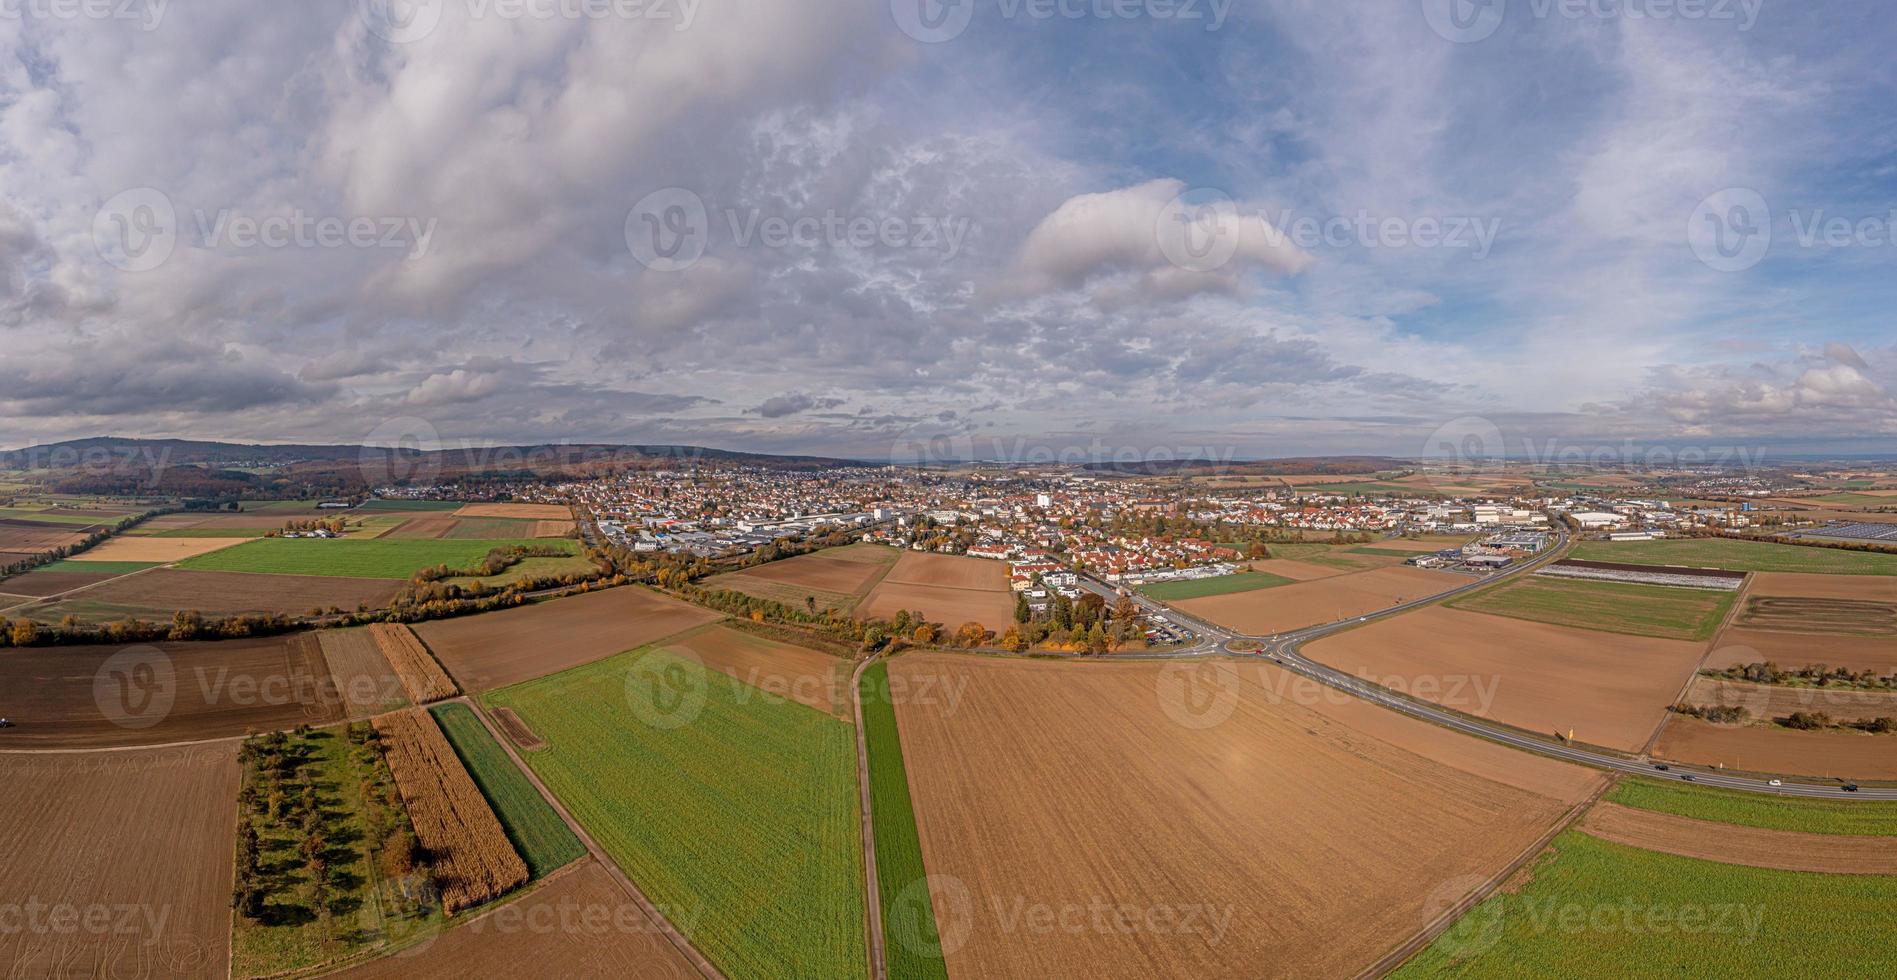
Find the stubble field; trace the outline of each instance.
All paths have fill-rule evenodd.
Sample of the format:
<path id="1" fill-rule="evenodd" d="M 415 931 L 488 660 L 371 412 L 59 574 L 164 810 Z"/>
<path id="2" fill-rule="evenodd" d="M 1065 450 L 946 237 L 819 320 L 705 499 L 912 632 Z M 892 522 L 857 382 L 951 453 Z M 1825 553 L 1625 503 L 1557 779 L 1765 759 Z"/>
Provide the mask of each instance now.
<path id="1" fill-rule="evenodd" d="M 1676 716 L 1669 719 L 1652 751 L 1654 758 L 1744 771 L 1845 779 L 1897 779 L 1897 736 L 1833 731 L 1800 731 L 1774 727 L 1713 725 L 1693 718 Z"/>
<path id="2" fill-rule="evenodd" d="M 465 691 L 476 692 L 492 690 L 592 662 L 721 618 L 718 613 L 692 606 L 634 585 L 600 591 L 485 614 L 417 624 L 414 630 Z"/>
<path id="3" fill-rule="evenodd" d="M 990 630 L 1000 631 L 1013 622 L 1014 600 L 1009 587 L 1008 566 L 1002 562 L 970 557 L 906 551 L 859 607 L 863 615 L 873 618 L 891 618 L 900 610 L 920 611 L 931 621 L 941 623 L 951 630 L 966 622 L 978 622 Z"/>

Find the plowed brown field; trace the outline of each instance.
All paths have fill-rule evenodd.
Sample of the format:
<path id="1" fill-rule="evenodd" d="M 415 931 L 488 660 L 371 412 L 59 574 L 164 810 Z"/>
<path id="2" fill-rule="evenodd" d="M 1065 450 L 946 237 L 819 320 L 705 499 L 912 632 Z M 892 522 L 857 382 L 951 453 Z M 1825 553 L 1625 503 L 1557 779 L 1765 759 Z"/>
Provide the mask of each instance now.
<path id="1" fill-rule="evenodd" d="M 0 820 L 0 899 L 15 915 L 0 928 L 0 966 L 8 977 L 223 977 L 227 973 L 233 851 L 239 774 L 235 745 L 79 754 L 0 754 L 0 787 L 5 787 L 5 819 Z M 23 918 L 28 903 L 41 905 L 37 928 Z M 65 906 L 77 910 L 76 918 L 52 917 L 50 909 Z"/>
<path id="2" fill-rule="evenodd" d="M 1388 567 L 1274 588 L 1181 601 L 1173 605 L 1188 613 L 1247 634 L 1260 635 L 1283 632 L 1359 616 L 1471 584 L 1469 576 L 1404 567 Z"/>
<path id="3" fill-rule="evenodd" d="M 1753 574 L 1748 587 L 1748 595 L 1759 596 L 1852 599 L 1897 602 L 1897 583 L 1887 577 L 1796 573 L 1760 572 Z"/>
<path id="4" fill-rule="evenodd" d="M 911 691 L 959 689 L 961 696 L 899 700 L 896 712 L 950 976 L 1196 977 L 1201 976 L 1349 976 L 1375 962 L 1527 851 L 1576 801 L 1540 795 L 1471 774 L 1265 693 L 1273 676 L 1242 665 L 1208 697 L 1187 678 L 1201 665 L 1072 664 L 928 654 L 896 658 L 889 671 Z M 1519 755 L 1522 769 L 1567 767 Z"/>
<path id="5" fill-rule="evenodd" d="M 1009 591 L 1009 566 L 1004 562 L 964 556 L 905 551 L 883 581 L 890 583 L 990 591 Z"/>
<path id="6" fill-rule="evenodd" d="M 1254 570 L 1273 574 L 1296 581 L 1305 581 L 1335 577 L 1346 573 L 1344 569 L 1328 567 L 1289 559 L 1269 559 L 1250 562 L 1250 567 Z"/>
<path id="7" fill-rule="evenodd" d="M 410 518 L 402 524 L 387 532 L 382 536 L 391 539 L 438 539 L 453 529 L 457 522 L 456 518 L 450 515 L 429 515 Z"/>
<path id="8" fill-rule="evenodd" d="M 1787 633 L 1734 627 L 1728 629 L 1720 636 L 1706 662 L 1708 670 L 1766 661 L 1793 668 L 1816 664 L 1887 673 L 1897 670 L 1897 637 L 1881 637 Z"/>
<path id="9" fill-rule="evenodd" d="M 1000 631 L 1013 622 L 1014 599 L 1008 585 L 1008 566 L 1002 562 L 962 556 L 931 554 L 907 551 L 863 602 L 859 611 L 871 618 L 892 618 L 899 610 L 920 611 L 929 619 L 952 630 L 966 622 L 977 622 L 991 630 Z"/>
<path id="10" fill-rule="evenodd" d="M 1795 712 L 1823 712 L 1840 721 L 1888 717 L 1897 718 L 1897 693 L 1845 689 L 1762 685 L 1696 676 L 1684 700 L 1695 706 L 1744 706 L 1756 722 L 1788 716 Z"/>
<path id="11" fill-rule="evenodd" d="M 1579 828 L 1599 838 L 1634 847 L 1731 864 L 1783 870 L 1843 874 L 1897 875 L 1897 838 L 1816 834 L 1738 826 L 1602 802 L 1595 805 L 1583 819 Z"/>
<path id="12" fill-rule="evenodd" d="M 576 526 L 575 522 L 569 519 L 542 519 L 536 521 L 533 532 L 533 538 L 556 538 L 565 536 L 574 530 Z"/>
<path id="13" fill-rule="evenodd" d="M 334 606 L 352 610 L 363 604 L 375 608 L 385 605 L 402 586 L 400 581 L 319 576 L 301 576 L 156 568 L 93 588 L 52 605 L 34 608 L 33 617 L 54 620 L 70 612 L 92 622 L 136 617 L 151 620 L 168 620 L 175 610 L 193 610 L 217 616 L 251 613 L 303 614 L 312 608 Z"/>
<path id="14" fill-rule="evenodd" d="M 408 626 L 397 624 L 380 623 L 369 626 L 368 630 L 413 703 L 420 704 L 453 696 L 456 692 L 456 685 Z"/>
<path id="15" fill-rule="evenodd" d="M 1705 644 L 1600 633 L 1437 607 L 1422 609 L 1317 641 L 1303 650 L 1312 659 L 1443 706 L 1543 734 L 1574 732 L 1578 741 L 1635 752 L 1644 747 L 1698 666 Z"/>
<path id="16" fill-rule="evenodd" d="M 363 717 L 409 705 L 402 680 L 396 675 L 370 627 L 345 630 L 327 630 L 316 634 L 338 691 L 351 717 Z"/>
<path id="17" fill-rule="evenodd" d="M 1669 720 L 1651 754 L 1657 758 L 1744 771 L 1856 779 L 1897 779 L 1897 736 L 1864 734 L 1853 732 L 1809 732 L 1770 727 L 1713 725 L 1695 719 L 1675 716 Z"/>
<path id="18" fill-rule="evenodd" d="M 453 927 L 419 950 L 373 961 L 333 975 L 338 980 L 409 980 L 416 977 L 558 977 L 579 980 L 620 980 L 633 977 L 660 980 L 696 980 L 700 976 L 599 864 L 589 859 L 557 875 L 524 896 Z"/>
<path id="19" fill-rule="evenodd" d="M 847 680 L 852 664 L 835 656 L 716 625 L 675 638 L 663 647 L 673 653 L 691 653 L 707 666 L 772 695 L 793 700 L 820 711 L 841 716 L 847 703 Z"/>
<path id="20" fill-rule="evenodd" d="M 512 503 L 466 504 L 454 512 L 454 516 L 464 518 L 513 518 L 547 520 L 571 520 L 573 516 L 571 509 L 564 505 Z"/>
<path id="21" fill-rule="evenodd" d="M 466 692 L 484 692 L 608 657 L 723 617 L 719 614 L 637 587 L 622 587 L 495 612 L 416 625 L 415 630 Z"/>
<path id="22" fill-rule="evenodd" d="M 15 648 L 0 656 L 0 690 L 4 697 L 4 714 L 18 726 L 0 731 L 0 747 L 61 748 L 141 745 L 238 736 L 250 730 L 267 731 L 343 720 L 344 712 L 333 691 L 330 673 L 316 640 L 308 635 L 195 643 L 164 643 L 148 645 Z"/>
<path id="23" fill-rule="evenodd" d="M 0 520 L 0 551 L 15 553 L 28 556 L 80 541 L 86 536 L 69 525 L 58 526 L 5 520 Z"/>
<path id="24" fill-rule="evenodd" d="M 420 842 L 430 855 L 432 876 L 440 890 L 444 910 L 450 915 L 493 899 L 528 881 L 529 872 L 488 803 L 431 717 L 419 708 L 377 717 L 375 724 L 386 750 L 386 757 Z"/>
<path id="25" fill-rule="evenodd" d="M 37 571 L 0 580 L 0 592 L 27 597 L 45 597 L 102 583 L 125 573 L 120 572 L 100 573 Z"/>

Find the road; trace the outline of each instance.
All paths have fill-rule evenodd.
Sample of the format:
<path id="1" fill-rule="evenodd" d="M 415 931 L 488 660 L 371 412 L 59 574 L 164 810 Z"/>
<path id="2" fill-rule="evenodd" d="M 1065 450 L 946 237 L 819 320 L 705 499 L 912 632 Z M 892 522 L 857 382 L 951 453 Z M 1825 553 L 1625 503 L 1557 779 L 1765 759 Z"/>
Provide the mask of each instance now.
<path id="1" fill-rule="evenodd" d="M 1514 729 L 1410 699 L 1395 692 L 1307 658 L 1300 653 L 1304 644 L 1357 626 L 1434 605 L 1511 577 L 1529 573 L 1563 556 L 1572 543 L 1565 528 L 1557 527 L 1558 542 L 1537 558 L 1455 589 L 1396 605 L 1371 614 L 1285 633 L 1259 636 L 1243 634 L 1188 616 L 1169 606 L 1135 593 L 1134 600 L 1144 609 L 1192 629 L 1201 639 L 1192 647 L 1148 657 L 1186 659 L 1220 656 L 1264 659 L 1297 674 L 1371 702 L 1438 725 L 1548 757 L 1622 773 L 1694 782 L 1700 785 L 1779 796 L 1897 801 L 1897 788 L 1862 787 L 1856 792 L 1844 792 L 1840 786 L 1786 781 L 1776 786 L 1769 780 L 1673 765 L 1663 770 L 1644 758 L 1629 758 L 1542 739 Z M 1103 582 L 1082 578 L 1088 589 L 1111 597 L 1118 593 Z M 1234 645 L 1256 646 L 1260 649 L 1233 650 Z"/>

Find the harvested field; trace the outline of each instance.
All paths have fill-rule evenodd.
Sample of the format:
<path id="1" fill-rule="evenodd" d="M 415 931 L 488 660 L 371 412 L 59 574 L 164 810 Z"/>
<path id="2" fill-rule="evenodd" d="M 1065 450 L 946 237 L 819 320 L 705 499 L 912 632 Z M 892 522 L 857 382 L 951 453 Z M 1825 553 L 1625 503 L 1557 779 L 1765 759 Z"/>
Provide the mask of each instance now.
<path id="1" fill-rule="evenodd" d="M 842 716 L 850 713 L 846 687 L 852 663 L 837 657 L 722 626 L 715 626 L 678 636 L 660 646 L 674 655 L 695 657 L 706 666 L 769 694 L 795 701 L 822 712 Z"/>
<path id="2" fill-rule="evenodd" d="M 1694 706 L 1736 706 L 1746 708 L 1752 721 L 1768 721 L 1788 716 L 1796 712 L 1824 712 L 1837 721 L 1863 720 L 1885 717 L 1897 718 L 1897 693 L 1833 688 L 1763 685 L 1701 676 L 1695 678 L 1683 700 Z M 1897 744 L 1893 744 L 1892 751 L 1897 751 Z"/>
<path id="3" fill-rule="evenodd" d="M 10 928 L 0 928 L 0 961 L 9 977 L 224 977 L 228 967 L 233 840 L 239 778 L 235 744 L 76 755 L 0 753 L 0 786 L 6 786 L 6 820 L 0 820 L 0 876 L 12 914 Z M 77 919 L 37 930 L 21 927 L 22 905 L 28 902 L 87 911 L 109 910 L 112 928 L 101 933 L 95 920 Z"/>
<path id="4" fill-rule="evenodd" d="M 1897 670 L 1897 637 L 1880 637 L 1798 634 L 1733 627 L 1722 633 L 1704 665 L 1708 670 L 1768 661 L 1794 668 L 1817 664 L 1888 673 Z"/>
<path id="5" fill-rule="evenodd" d="M 319 641 L 336 687 L 344 702 L 346 712 L 352 717 L 363 717 L 407 706 L 410 702 L 404 695 L 405 688 L 385 656 L 372 631 L 375 627 L 344 630 L 327 630 L 314 634 Z"/>
<path id="6" fill-rule="evenodd" d="M 1734 727 L 1714 725 L 1695 719 L 1677 716 L 1669 720 L 1651 754 L 1656 758 L 1743 771 L 1849 779 L 1897 779 L 1897 736 L 1864 734 L 1853 732 L 1810 732 L 1771 727 Z"/>
<path id="7" fill-rule="evenodd" d="M 1897 584 L 1879 577 L 1766 572 L 1752 575 L 1749 594 L 1759 596 L 1863 600 L 1887 602 L 1897 602 Z"/>
<path id="8" fill-rule="evenodd" d="M 1565 735 L 1571 730 L 1579 741 L 1625 751 L 1640 751 L 1667 716 L 1667 710 L 1695 672 L 1705 644 L 1640 637 L 1606 638 L 1594 632 L 1437 607 L 1430 607 L 1320 640 L 1304 649 L 1310 658 L 1445 707 L 1540 733 Z"/>
<path id="9" fill-rule="evenodd" d="M 926 868 L 943 882 L 933 901 L 951 976 L 1349 976 L 1369 966 L 1485 878 L 1507 866 L 1585 795 L 1595 775 L 1582 772 L 1575 796 L 1558 798 L 1523 791 L 1417 754 L 1267 693 L 1281 672 L 1236 666 L 1210 699 L 1196 698 L 1195 666 L 1117 663 L 1082 665 L 927 654 L 897 657 L 887 669 L 908 691 L 961 689 L 960 702 L 913 698 L 897 703 L 897 716 Z M 1041 928 L 1034 923 L 1102 903 L 1134 911 L 1130 928 Z M 1520 770 L 1569 770 L 1558 763 L 1515 756 Z M 1140 912 L 1160 908 L 1181 914 L 1157 923 Z"/>
<path id="10" fill-rule="evenodd" d="M 123 572 L 110 572 L 92 573 L 37 570 L 0 581 L 0 592 L 25 597 L 45 597 L 100 584 L 127 573 Z"/>
<path id="11" fill-rule="evenodd" d="M 451 928 L 420 949 L 368 962 L 332 975 L 335 980 L 408 980 L 415 977 L 559 977 L 577 980 L 617 980 L 634 977 L 662 980 L 696 980 L 700 976 L 602 866 L 588 859 L 502 907 L 479 914 Z M 567 922 L 568 928 L 523 928 L 522 923 Z"/>
<path id="12" fill-rule="evenodd" d="M 526 519 L 502 518 L 472 518 L 462 517 L 456 519 L 453 527 L 441 536 L 446 539 L 461 540 L 472 539 L 501 540 L 505 539 L 520 540 L 536 537 L 538 521 Z"/>
<path id="13" fill-rule="evenodd" d="M 455 516 L 462 518 L 501 518 L 543 520 L 572 520 L 573 516 L 570 508 L 565 505 L 513 503 L 478 503 L 464 505 L 455 512 Z"/>
<path id="14" fill-rule="evenodd" d="M 891 618 L 900 610 L 921 611 L 933 622 L 941 623 L 951 630 L 966 622 L 976 622 L 998 632 L 1013 622 L 1014 599 L 1008 583 L 1009 568 L 1005 563 L 983 559 L 907 551 L 864 600 L 859 612 L 870 618 Z"/>
<path id="15" fill-rule="evenodd" d="M 1740 626 L 1773 631 L 1878 636 L 1897 636 L 1897 602 L 1882 602 L 1854 599 L 1760 596 L 1749 596 L 1736 622 Z"/>
<path id="16" fill-rule="evenodd" d="M 1462 575 L 1403 567 L 1391 567 L 1248 593 L 1188 600 L 1176 604 L 1181 610 L 1243 633 L 1258 635 L 1277 633 L 1352 618 L 1470 584 L 1471 579 Z"/>
<path id="17" fill-rule="evenodd" d="M 639 587 L 621 587 L 500 611 L 416 625 L 415 631 L 458 682 L 469 692 L 487 691 L 550 674 L 610 656 L 721 618 L 717 613 L 686 604 Z"/>
<path id="18" fill-rule="evenodd" d="M 425 711 L 413 709 L 378 717 L 374 724 L 382 735 L 387 758 L 419 840 L 431 856 L 433 877 L 440 888 L 442 906 L 449 915 L 496 898 L 529 880 L 527 866 L 508 839 L 500 823 L 440 729 Z"/>
<path id="19" fill-rule="evenodd" d="M 166 619 L 176 610 L 196 610 L 207 615 L 225 616 L 246 613 L 271 613 L 302 614 L 313 608 L 334 606 L 352 610 L 363 604 L 373 609 L 386 605 L 402 584 L 389 580 L 315 576 L 274 575 L 158 568 L 92 588 L 52 605 L 32 610 L 34 618 L 51 622 L 70 612 L 92 622 L 139 617 L 147 620 Z"/>
<path id="20" fill-rule="evenodd" d="M 227 549 L 186 560 L 181 567 L 200 570 L 407 580 L 417 570 L 443 564 L 456 569 L 472 566 L 495 548 L 535 544 L 530 540 L 406 540 L 382 538 L 308 539 L 269 538 L 254 539 Z M 570 541 L 566 543 L 569 552 L 577 550 Z"/>
<path id="21" fill-rule="evenodd" d="M 793 606 L 802 606 L 806 597 L 816 599 L 820 608 L 834 608 L 849 613 L 901 556 L 896 550 L 876 545 L 855 545 L 777 561 L 710 578 L 703 584 L 708 588 L 729 590 Z"/>
<path id="22" fill-rule="evenodd" d="M 208 642 L 17 648 L 0 655 L 0 691 L 6 692 L 5 715 L 18 726 L 0 732 L 0 743 L 9 748 L 88 748 L 153 744 L 239 736 L 250 730 L 263 731 L 341 721 L 344 715 L 318 642 L 309 633 L 291 636 Z"/>
<path id="23" fill-rule="evenodd" d="M 538 750 L 546 747 L 545 741 L 539 738 L 511 708 L 494 708 L 492 714 L 496 723 L 515 745 L 524 750 Z"/>
<path id="24" fill-rule="evenodd" d="M 115 536 L 90 549 L 72 556 L 73 561 L 169 563 L 182 560 L 253 540 L 249 538 L 205 538 L 201 537 L 173 538 Z"/>
<path id="25" fill-rule="evenodd" d="M 1269 559 L 1250 562 L 1249 567 L 1253 570 L 1298 581 L 1305 581 L 1332 577 L 1345 573 L 1340 569 L 1319 565 L 1315 565 L 1291 559 Z"/>
<path id="26" fill-rule="evenodd" d="M 399 624 L 377 623 L 367 627 L 368 632 L 378 646 L 413 703 L 420 704 L 453 696 L 457 691 L 453 681 L 408 626 Z"/>
<path id="27" fill-rule="evenodd" d="M 1496 588 L 1481 590 L 1446 603 L 1454 608 L 1531 621 L 1608 632 L 1682 640 L 1707 641 L 1721 628 L 1736 599 L 1735 593 L 1714 590 L 1532 575 L 1522 577 Z"/>
<path id="28" fill-rule="evenodd" d="M 574 531 L 577 523 L 569 519 L 563 520 L 559 519 L 547 520 L 536 520 L 531 535 L 535 538 L 552 538 L 563 537 Z"/>
<path id="29" fill-rule="evenodd" d="M 167 532 L 184 530 L 211 531 L 222 529 L 252 531 L 261 531 L 280 528 L 291 518 L 278 514 L 223 512 L 208 513 L 186 512 L 158 516 L 142 523 L 136 530 L 141 533 Z"/>
<path id="30" fill-rule="evenodd" d="M 1580 823 L 1580 829 L 1600 839 L 1648 850 L 1743 866 L 1822 873 L 1897 875 L 1897 838 L 1870 836 L 1858 837 L 1741 827 L 1602 802 L 1595 805 Z"/>
<path id="31" fill-rule="evenodd" d="M 29 523 L 20 521 L 0 520 L 0 550 L 27 557 L 79 542 L 87 535 L 70 527 Z"/>
<path id="32" fill-rule="evenodd" d="M 388 539 L 437 539 L 443 537 L 456 526 L 457 520 L 451 515 L 428 514 L 411 518 L 381 537 Z"/>

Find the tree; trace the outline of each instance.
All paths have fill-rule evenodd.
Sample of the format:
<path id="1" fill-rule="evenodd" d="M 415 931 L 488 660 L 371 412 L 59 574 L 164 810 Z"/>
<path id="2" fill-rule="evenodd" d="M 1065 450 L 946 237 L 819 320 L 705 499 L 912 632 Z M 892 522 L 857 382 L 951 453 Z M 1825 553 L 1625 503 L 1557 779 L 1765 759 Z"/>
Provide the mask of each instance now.
<path id="1" fill-rule="evenodd" d="M 1096 621 L 1087 635 L 1087 646 L 1089 651 L 1096 654 L 1102 654 L 1108 651 L 1108 640 L 1105 631 L 1100 622 Z"/>
<path id="2" fill-rule="evenodd" d="M 1053 601 L 1052 607 L 1051 618 L 1054 628 L 1060 630 L 1070 630 L 1074 624 L 1074 606 L 1071 599 L 1064 594 L 1057 593 Z"/>
<path id="3" fill-rule="evenodd" d="M 1002 635 L 1000 643 L 1003 648 L 1011 652 L 1017 653 L 1024 652 L 1028 647 L 1028 643 L 1022 635 L 1018 626 L 1009 626 Z"/>
<path id="4" fill-rule="evenodd" d="M 36 642 L 40 636 L 37 624 L 29 620 L 22 619 L 13 623 L 9 633 L 11 641 L 14 646 L 27 646 Z"/>
<path id="5" fill-rule="evenodd" d="M 980 623 L 971 621 L 961 625 L 957 631 L 956 636 L 958 644 L 964 647 L 974 647 L 979 646 L 986 640 L 987 631 Z"/>
<path id="6" fill-rule="evenodd" d="M 1023 624 L 1029 622 L 1031 615 L 1031 609 L 1024 591 L 1015 592 L 1015 603 L 1013 618 L 1016 623 Z"/>
<path id="7" fill-rule="evenodd" d="M 927 623 L 922 623 L 914 628 L 912 639 L 917 645 L 928 645 L 935 642 L 936 636 L 933 626 Z"/>

